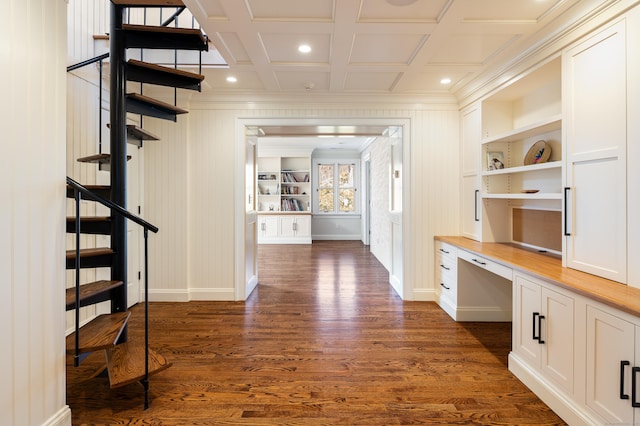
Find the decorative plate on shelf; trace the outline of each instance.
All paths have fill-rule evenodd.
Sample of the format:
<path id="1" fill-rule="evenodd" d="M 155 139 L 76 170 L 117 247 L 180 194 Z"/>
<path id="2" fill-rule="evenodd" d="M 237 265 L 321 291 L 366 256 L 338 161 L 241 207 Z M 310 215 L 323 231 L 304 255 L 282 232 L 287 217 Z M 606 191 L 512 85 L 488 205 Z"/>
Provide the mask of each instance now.
<path id="1" fill-rule="evenodd" d="M 524 158 L 524 165 L 531 165 L 536 164 L 543 163 L 547 162 L 551 154 L 551 149 L 550 145 L 543 140 L 539 140 L 531 146 Z"/>
<path id="2" fill-rule="evenodd" d="M 537 189 L 523 189 L 525 190 L 521 190 L 522 193 L 531 194 L 539 192 L 539 190 Z"/>

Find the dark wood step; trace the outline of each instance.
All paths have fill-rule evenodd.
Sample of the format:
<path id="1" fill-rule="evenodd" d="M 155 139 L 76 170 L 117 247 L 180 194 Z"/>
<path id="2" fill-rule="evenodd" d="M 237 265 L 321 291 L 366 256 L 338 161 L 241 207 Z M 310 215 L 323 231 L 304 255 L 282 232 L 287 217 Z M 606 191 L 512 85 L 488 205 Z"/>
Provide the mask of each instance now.
<path id="1" fill-rule="evenodd" d="M 119 6 L 128 7 L 183 7 L 185 6 L 182 0 L 112 0 L 112 3 Z"/>
<path id="2" fill-rule="evenodd" d="M 188 111 L 179 107 L 142 95 L 135 93 L 127 94 L 126 106 L 128 112 L 149 116 L 172 121 L 177 121 L 177 115 L 188 113 Z"/>
<path id="3" fill-rule="evenodd" d="M 206 38 L 199 29 L 156 26 L 141 25 L 123 24 L 122 29 L 125 35 L 125 47 L 130 48 L 165 49 L 208 51 L 208 42 Z"/>
<path id="4" fill-rule="evenodd" d="M 107 185 L 82 185 L 86 188 L 91 191 L 96 193 L 96 195 L 107 200 L 110 200 L 110 192 L 111 188 Z M 74 188 L 68 185 L 67 188 L 67 198 L 75 198 L 74 192 Z M 92 197 L 84 194 L 82 194 L 82 200 L 94 200 Z"/>
<path id="5" fill-rule="evenodd" d="M 114 348 L 131 315 L 130 311 L 100 315 L 79 329 L 79 353 L 85 353 Z M 66 347 L 69 354 L 75 353 L 75 332 L 66 337 Z"/>
<path id="6" fill-rule="evenodd" d="M 129 143 L 141 147 L 142 145 L 142 141 L 147 141 L 149 140 L 156 141 L 161 139 L 159 137 L 144 129 L 132 124 L 130 124 L 126 126 L 127 128 L 127 143 Z M 110 123 L 107 123 L 107 127 L 110 128 Z"/>
<path id="7" fill-rule="evenodd" d="M 101 216 L 94 217 L 80 217 L 80 233 L 87 234 L 110 235 L 112 222 L 111 217 Z M 73 216 L 67 217 L 66 224 L 66 233 L 76 233 L 76 218 Z"/>
<path id="8" fill-rule="evenodd" d="M 200 91 L 201 89 L 201 83 L 204 79 L 203 75 L 172 68 L 162 66 L 132 59 L 127 62 L 127 67 L 126 74 L 127 80 L 132 81 L 157 85 L 171 87 Z"/>
<path id="9" fill-rule="evenodd" d="M 101 153 L 79 158 L 77 160 L 78 162 L 98 164 L 99 166 L 99 170 L 106 171 L 110 171 L 111 155 L 107 153 Z M 127 161 L 131 160 L 131 155 L 127 155 Z"/>
<path id="10" fill-rule="evenodd" d="M 145 351 L 143 342 L 129 341 L 106 350 L 107 367 L 111 389 L 141 381 L 145 376 Z M 166 360 L 163 356 L 154 351 L 149 348 L 149 376 L 156 374 L 169 368 L 172 364 Z"/>
<path id="11" fill-rule="evenodd" d="M 123 285 L 123 281 L 117 281 L 102 280 L 84 284 L 80 286 L 80 307 L 99 303 L 111 299 L 112 290 L 120 287 Z M 75 287 L 66 288 L 66 310 L 70 310 L 75 309 L 76 297 Z"/>
<path id="12" fill-rule="evenodd" d="M 80 250 L 80 264 L 81 268 L 109 267 L 112 263 L 113 251 L 111 248 L 86 248 Z M 66 269 L 75 269 L 76 265 L 76 250 L 66 250 Z"/>

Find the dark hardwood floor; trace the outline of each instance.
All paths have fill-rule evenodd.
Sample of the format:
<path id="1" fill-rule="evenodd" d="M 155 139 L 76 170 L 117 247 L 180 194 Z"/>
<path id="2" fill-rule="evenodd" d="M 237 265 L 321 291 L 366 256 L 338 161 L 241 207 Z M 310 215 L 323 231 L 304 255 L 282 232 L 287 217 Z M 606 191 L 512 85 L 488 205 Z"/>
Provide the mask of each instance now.
<path id="1" fill-rule="evenodd" d="M 316 242 L 308 246 L 260 246 L 260 285 L 246 302 L 150 303 L 152 346 L 174 364 L 171 368 L 150 379 L 151 405 L 144 411 L 142 386 L 138 383 L 111 391 L 104 376 L 89 377 L 103 364 L 103 354 L 92 354 L 79 368 L 68 367 L 67 396 L 75 424 L 180 425 L 395 425 L 399 424 L 484 425 L 559 425 L 564 423 L 506 369 L 511 340 L 509 323 L 455 323 L 433 302 L 402 302 L 388 285 L 388 273 L 360 242 Z M 128 338 L 141 339 L 143 306 L 134 307 Z"/>

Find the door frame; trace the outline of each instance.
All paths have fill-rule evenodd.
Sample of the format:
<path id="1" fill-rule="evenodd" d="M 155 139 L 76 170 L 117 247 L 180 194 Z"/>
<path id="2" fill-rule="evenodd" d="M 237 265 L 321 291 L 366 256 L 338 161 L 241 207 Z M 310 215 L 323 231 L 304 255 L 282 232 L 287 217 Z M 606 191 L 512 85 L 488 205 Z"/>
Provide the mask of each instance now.
<path id="1" fill-rule="evenodd" d="M 264 118 L 238 117 L 236 121 L 235 141 L 234 192 L 234 209 L 236 213 L 234 223 L 235 246 L 234 259 L 236 300 L 247 300 L 246 287 L 247 279 L 245 269 L 246 261 L 245 248 L 247 215 L 245 209 L 245 148 L 247 129 L 262 126 L 305 126 L 309 125 L 326 126 L 346 126 L 371 125 L 393 127 L 400 127 L 402 131 L 402 166 L 403 170 L 402 197 L 402 208 L 400 212 L 395 211 L 396 220 L 400 220 L 402 239 L 401 247 L 402 265 L 400 272 L 400 284 L 397 277 L 393 277 L 390 270 L 390 285 L 395 282 L 401 286 L 392 286 L 403 300 L 414 300 L 413 281 L 408 273 L 411 262 L 410 249 L 413 237 L 405 225 L 410 223 L 411 205 L 411 143 L 411 122 L 410 118 L 300 118 Z M 254 248 L 257 253 L 257 239 Z"/>

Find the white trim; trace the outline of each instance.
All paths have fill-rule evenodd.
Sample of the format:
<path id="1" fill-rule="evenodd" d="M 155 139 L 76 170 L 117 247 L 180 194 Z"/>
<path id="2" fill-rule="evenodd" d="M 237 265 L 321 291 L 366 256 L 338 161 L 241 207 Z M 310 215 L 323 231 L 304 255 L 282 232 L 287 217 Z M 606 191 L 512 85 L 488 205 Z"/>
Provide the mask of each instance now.
<path id="1" fill-rule="evenodd" d="M 361 241 L 363 237 L 359 234 L 342 234 L 338 235 L 332 234 L 315 234 L 312 236 L 312 240 L 350 240 Z"/>
<path id="2" fill-rule="evenodd" d="M 216 288 L 200 288 L 196 289 L 189 289 L 189 301 L 235 301 L 235 288 L 224 288 L 220 289 Z M 243 285 L 244 288 L 244 282 Z"/>
<path id="3" fill-rule="evenodd" d="M 190 300 L 188 290 L 184 289 L 149 289 L 149 302 L 187 302 Z"/>
<path id="4" fill-rule="evenodd" d="M 414 292 L 414 301 L 431 302 L 435 302 L 437 299 L 437 294 L 435 290 L 433 289 L 419 288 L 421 289 L 414 289 L 413 294 Z"/>
<path id="5" fill-rule="evenodd" d="M 68 405 L 65 405 L 56 413 L 44 422 L 41 426 L 72 426 L 72 416 L 71 411 Z"/>
<path id="6" fill-rule="evenodd" d="M 508 369 L 523 383 L 568 424 L 575 425 L 601 425 L 603 423 L 595 418 L 589 417 L 577 403 L 568 397 L 558 391 L 537 372 L 533 370 L 513 352 L 510 352 L 508 360 Z"/>

